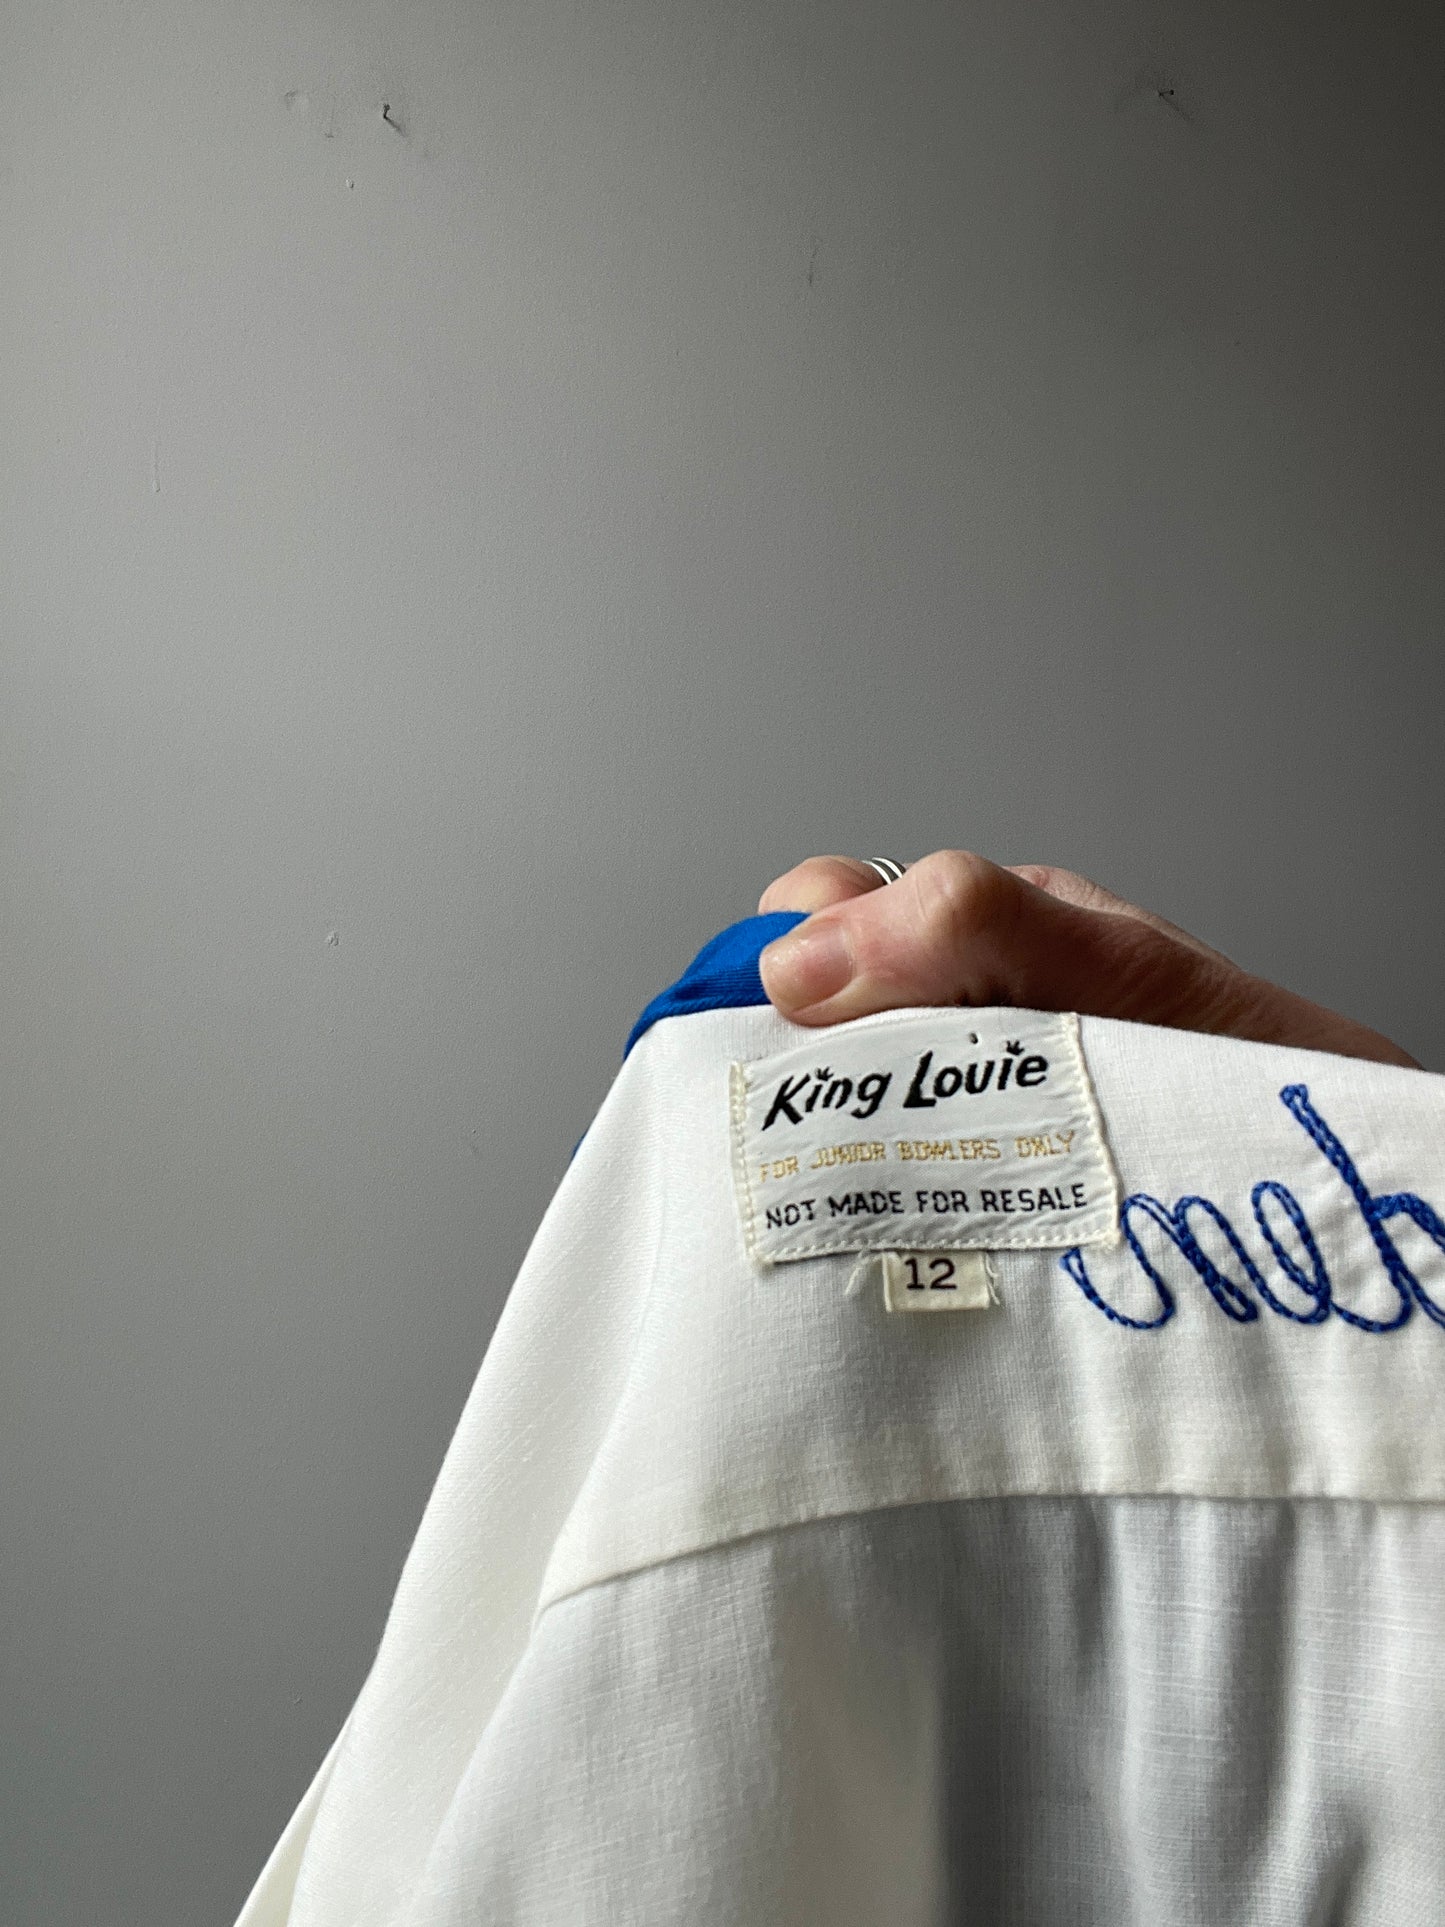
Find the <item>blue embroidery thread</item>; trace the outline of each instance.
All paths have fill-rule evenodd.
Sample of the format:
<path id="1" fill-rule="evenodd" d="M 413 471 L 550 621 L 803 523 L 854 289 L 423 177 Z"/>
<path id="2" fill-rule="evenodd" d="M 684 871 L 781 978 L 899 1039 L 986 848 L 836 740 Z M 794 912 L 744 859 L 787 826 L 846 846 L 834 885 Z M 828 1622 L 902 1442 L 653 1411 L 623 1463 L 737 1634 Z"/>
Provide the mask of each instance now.
<path id="1" fill-rule="evenodd" d="M 1307 1086 L 1300 1084 L 1284 1087 L 1279 1096 L 1335 1168 L 1354 1195 L 1389 1277 L 1403 1302 L 1397 1319 L 1380 1323 L 1359 1318 L 1335 1304 L 1338 1315 L 1365 1330 L 1394 1330 L 1410 1317 L 1413 1299 L 1434 1322 L 1445 1326 L 1445 1310 L 1430 1299 L 1383 1227 L 1388 1218 L 1407 1214 L 1445 1252 L 1445 1225 L 1427 1203 L 1411 1192 L 1375 1197 L 1369 1192 L 1347 1150 L 1311 1105 Z"/>
<path id="2" fill-rule="evenodd" d="M 1306 1324 L 1321 1322 L 1328 1317 L 1333 1302 L 1330 1281 L 1322 1256 L 1301 1206 L 1289 1188 L 1274 1180 L 1262 1180 L 1251 1191 L 1251 1204 L 1259 1228 L 1281 1268 L 1296 1286 L 1315 1301 L 1315 1309 L 1308 1314 L 1295 1311 L 1276 1298 L 1261 1275 L 1256 1273 L 1257 1287 L 1270 1308 L 1282 1316 Z M 1279 1240 L 1263 1209 L 1263 1200 L 1270 1196 L 1280 1204 L 1291 1221 L 1314 1266 L 1314 1277 L 1307 1276 Z"/>
<path id="3" fill-rule="evenodd" d="M 1062 1267 L 1079 1286 L 1089 1300 L 1112 1322 L 1133 1330 L 1157 1330 L 1175 1315 L 1176 1302 L 1167 1285 L 1154 1269 L 1146 1264 L 1163 1305 L 1160 1315 L 1153 1320 L 1137 1320 L 1120 1313 L 1100 1296 L 1089 1278 L 1080 1247 L 1075 1246 L 1063 1253 L 1059 1261 Z"/>
<path id="4" fill-rule="evenodd" d="M 1113 1322 L 1131 1330 L 1157 1331 L 1175 1315 L 1176 1299 L 1141 1243 L 1131 1219 L 1136 1211 L 1153 1223 L 1187 1260 L 1225 1315 L 1238 1324 L 1256 1321 L 1260 1309 L 1241 1284 L 1220 1270 L 1199 1242 L 1189 1223 L 1191 1211 L 1205 1215 L 1221 1234 L 1254 1290 L 1277 1315 L 1301 1324 L 1321 1324 L 1332 1310 L 1341 1320 L 1361 1330 L 1378 1334 L 1400 1329 L 1417 1306 L 1435 1323 L 1445 1327 L 1445 1309 L 1429 1296 L 1384 1227 L 1391 1218 L 1408 1217 L 1445 1253 L 1445 1221 L 1417 1194 L 1407 1191 L 1377 1196 L 1368 1189 L 1347 1149 L 1311 1104 L 1307 1085 L 1284 1086 L 1279 1098 L 1350 1189 L 1401 1306 L 1395 1318 L 1372 1320 L 1337 1303 L 1324 1259 L 1298 1198 L 1277 1179 L 1260 1180 L 1251 1191 L 1251 1205 L 1258 1228 L 1287 1279 L 1312 1302 L 1308 1313 L 1295 1310 L 1276 1296 L 1225 1213 L 1211 1200 L 1198 1194 L 1181 1197 L 1172 1209 L 1148 1194 L 1133 1193 L 1120 1204 L 1119 1224 L 1137 1264 L 1153 1284 L 1163 1309 L 1152 1319 L 1131 1319 L 1106 1301 L 1091 1281 L 1080 1246 L 1061 1254 L 1060 1266 L 1098 1310 Z M 1307 1272 L 1282 1242 L 1264 1207 L 1268 1200 L 1287 1216 L 1312 1269 Z"/>

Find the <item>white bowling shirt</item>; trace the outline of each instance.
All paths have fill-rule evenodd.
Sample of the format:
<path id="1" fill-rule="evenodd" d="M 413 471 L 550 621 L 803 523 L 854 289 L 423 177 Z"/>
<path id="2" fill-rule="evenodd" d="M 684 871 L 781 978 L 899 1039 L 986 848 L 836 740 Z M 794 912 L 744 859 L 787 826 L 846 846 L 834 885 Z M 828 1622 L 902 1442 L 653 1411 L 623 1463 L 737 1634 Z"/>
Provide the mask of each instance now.
<path id="1" fill-rule="evenodd" d="M 790 1026 L 763 1001 L 754 959 L 791 917 L 751 919 L 720 937 L 649 1014 L 537 1231 L 467 1402 L 408 1558 L 370 1676 L 242 1911 L 240 1927 L 924 1927 L 964 1921 L 990 1927 L 1418 1927 L 1445 1922 L 1445 1142 L 1445 1079 L 1421 1072 L 1126 1023 L 1007 1009 L 896 1012 L 819 1032 Z"/>

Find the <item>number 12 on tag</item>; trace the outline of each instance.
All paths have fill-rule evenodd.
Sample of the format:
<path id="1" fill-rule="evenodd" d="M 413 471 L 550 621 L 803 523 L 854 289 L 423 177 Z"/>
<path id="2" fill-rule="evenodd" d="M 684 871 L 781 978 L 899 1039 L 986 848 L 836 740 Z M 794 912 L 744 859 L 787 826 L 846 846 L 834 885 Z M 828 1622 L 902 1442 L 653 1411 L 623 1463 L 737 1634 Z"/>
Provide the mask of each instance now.
<path id="1" fill-rule="evenodd" d="M 980 1310 L 998 1302 L 987 1254 L 978 1250 L 949 1252 L 925 1251 L 883 1253 L 884 1299 L 887 1311 L 916 1312 Z"/>

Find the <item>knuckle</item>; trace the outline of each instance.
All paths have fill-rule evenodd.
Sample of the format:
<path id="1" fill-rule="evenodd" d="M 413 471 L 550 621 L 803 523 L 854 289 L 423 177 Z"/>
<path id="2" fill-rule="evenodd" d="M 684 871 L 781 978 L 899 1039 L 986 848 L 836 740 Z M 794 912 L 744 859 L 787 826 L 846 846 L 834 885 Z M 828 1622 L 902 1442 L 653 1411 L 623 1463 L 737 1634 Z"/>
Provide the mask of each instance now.
<path id="1" fill-rule="evenodd" d="M 1049 894 L 1059 895 L 1069 885 L 1077 885 L 1083 880 L 1057 866 L 1045 864 L 1025 864 L 1011 866 L 1013 873 L 1024 881 Z"/>
<path id="2" fill-rule="evenodd" d="M 923 930 L 928 942 L 950 952 L 997 918 L 1002 905 L 1006 874 L 982 857 L 970 851 L 942 850 L 925 857 L 907 873 L 914 883 Z"/>
<path id="3" fill-rule="evenodd" d="M 1103 909 L 1119 907 L 1122 900 L 1090 879 L 1060 866 L 1044 864 L 1011 865 L 1013 874 L 1049 895 L 1078 907 Z"/>

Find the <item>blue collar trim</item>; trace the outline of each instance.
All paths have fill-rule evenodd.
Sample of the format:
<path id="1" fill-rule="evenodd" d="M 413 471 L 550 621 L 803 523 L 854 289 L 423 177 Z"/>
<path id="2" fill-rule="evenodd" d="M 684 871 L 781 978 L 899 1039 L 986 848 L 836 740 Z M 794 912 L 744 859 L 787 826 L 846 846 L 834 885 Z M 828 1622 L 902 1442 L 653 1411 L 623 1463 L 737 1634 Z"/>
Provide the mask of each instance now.
<path id="1" fill-rule="evenodd" d="M 699 951 L 682 975 L 644 1008 L 626 1041 L 624 1059 L 653 1023 L 667 1017 L 697 1013 L 711 1009 L 756 1006 L 768 1002 L 758 970 L 758 957 L 765 946 L 805 919 L 805 912 L 785 911 L 750 916 L 722 930 Z"/>

